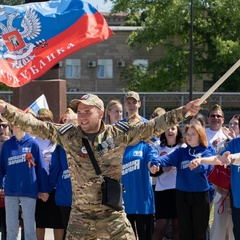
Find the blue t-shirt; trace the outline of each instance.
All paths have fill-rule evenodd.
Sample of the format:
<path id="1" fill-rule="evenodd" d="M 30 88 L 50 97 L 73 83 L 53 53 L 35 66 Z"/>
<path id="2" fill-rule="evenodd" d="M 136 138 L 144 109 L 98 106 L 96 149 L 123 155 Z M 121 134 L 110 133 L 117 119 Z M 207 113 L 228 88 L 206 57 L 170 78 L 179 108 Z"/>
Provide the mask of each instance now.
<path id="1" fill-rule="evenodd" d="M 155 213 L 154 195 L 150 178 L 150 172 L 147 164 L 158 157 L 158 152 L 155 146 L 146 142 L 140 141 L 139 143 L 133 146 L 127 146 L 123 157 L 122 178 L 122 182 L 124 185 L 126 191 L 124 192 L 123 197 L 126 214 L 151 214 Z"/>
<path id="2" fill-rule="evenodd" d="M 231 165 L 231 187 L 233 202 L 233 206 L 237 208 L 240 208 L 240 189 L 239 185 L 240 181 L 240 166 L 235 165 Z M 240 152 L 240 138 L 235 138 L 231 140 L 226 147 L 220 154 L 221 156 L 224 152 L 229 151 L 231 152 L 231 154 L 238 153 Z"/>
<path id="3" fill-rule="evenodd" d="M 207 148 L 203 146 L 199 146 L 192 149 L 188 144 L 187 147 L 181 147 L 169 154 L 159 157 L 158 161 L 161 165 L 163 167 L 175 166 L 177 168 L 176 189 L 183 191 L 190 192 L 203 192 L 209 190 L 209 184 L 207 179 L 208 165 L 202 164 L 193 170 L 190 170 L 189 165 L 190 161 L 199 157 L 203 157 L 212 156 L 212 154 Z M 157 162 L 151 164 L 156 166 Z"/>

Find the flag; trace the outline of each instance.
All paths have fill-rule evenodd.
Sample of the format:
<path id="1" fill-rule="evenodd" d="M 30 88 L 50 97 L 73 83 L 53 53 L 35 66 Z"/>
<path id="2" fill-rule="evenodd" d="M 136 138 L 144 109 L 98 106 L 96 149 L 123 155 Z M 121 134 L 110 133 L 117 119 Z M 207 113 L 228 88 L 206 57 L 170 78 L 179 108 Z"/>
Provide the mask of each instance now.
<path id="1" fill-rule="evenodd" d="M 49 109 L 49 108 L 46 98 L 44 94 L 42 94 L 39 98 L 34 101 L 24 112 L 28 112 L 29 109 L 31 109 L 37 116 L 39 109 L 44 108 Z"/>
<path id="2" fill-rule="evenodd" d="M 93 6 L 86 2 L 79 0 L 53 0 L 48 2 L 37 2 L 14 6 L 0 5 L 0 81 L 11 87 L 19 87 L 26 84 L 32 80 L 38 78 L 64 58 L 80 49 L 104 40 L 110 37 L 112 33 L 105 19 Z"/>

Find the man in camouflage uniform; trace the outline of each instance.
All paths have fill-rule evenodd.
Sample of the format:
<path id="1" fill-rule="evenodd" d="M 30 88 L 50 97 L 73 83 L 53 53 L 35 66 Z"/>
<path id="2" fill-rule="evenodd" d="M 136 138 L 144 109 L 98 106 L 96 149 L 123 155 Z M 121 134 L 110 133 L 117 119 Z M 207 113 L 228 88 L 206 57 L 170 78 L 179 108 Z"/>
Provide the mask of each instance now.
<path id="1" fill-rule="evenodd" d="M 130 240 L 135 239 L 135 236 L 124 212 L 125 211 L 115 211 L 108 207 L 101 204 L 101 180 L 96 174 L 82 141 L 82 138 L 86 138 L 90 143 L 91 147 L 99 165 L 103 175 L 119 180 L 121 179 L 122 165 L 122 155 L 126 146 L 136 141 L 148 139 L 156 135 L 158 136 L 167 129 L 177 124 L 185 119 L 185 114 L 189 111 L 191 115 L 195 115 L 200 108 L 194 105 L 199 100 L 191 101 L 185 106 L 171 111 L 148 122 L 140 123 L 135 126 L 130 126 L 126 123 L 117 123 L 113 125 L 105 125 L 102 120 L 104 113 L 104 105 L 102 101 L 99 97 L 90 93 L 70 102 L 70 107 L 77 111 L 78 117 L 78 127 L 71 124 L 61 125 L 37 120 L 32 115 L 20 112 L 17 108 L 0 100 L 0 112 L 9 122 L 34 135 L 44 139 L 48 139 L 61 145 L 72 157 L 69 161 L 69 168 L 72 180 L 73 196 L 73 202 L 71 215 L 70 217 L 67 238 L 73 240 L 86 239 L 107 239 L 118 240 L 123 239 Z"/>

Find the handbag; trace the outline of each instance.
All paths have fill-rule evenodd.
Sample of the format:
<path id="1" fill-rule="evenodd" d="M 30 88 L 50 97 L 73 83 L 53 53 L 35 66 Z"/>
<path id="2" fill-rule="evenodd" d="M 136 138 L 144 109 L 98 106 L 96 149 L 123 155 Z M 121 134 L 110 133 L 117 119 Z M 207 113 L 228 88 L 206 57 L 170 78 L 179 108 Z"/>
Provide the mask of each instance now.
<path id="1" fill-rule="evenodd" d="M 228 165 L 225 169 L 224 167 L 219 165 L 215 165 L 211 171 L 209 172 L 208 177 L 207 177 L 210 182 L 219 187 L 226 190 L 230 190 L 230 168 Z"/>
<path id="2" fill-rule="evenodd" d="M 118 181 L 114 179 L 109 177 L 103 176 L 95 157 L 87 139 L 83 138 L 82 139 L 88 153 L 90 159 L 97 175 L 99 176 L 102 182 L 101 186 L 102 200 L 101 204 L 107 206 L 115 210 L 119 211 L 123 210 L 123 201 L 122 194 L 124 190 L 123 184 Z"/>
<path id="3" fill-rule="evenodd" d="M 227 194 L 226 195 L 222 200 L 220 205 L 218 209 L 218 214 L 222 214 L 225 210 L 225 203 L 228 197 L 230 197 L 230 166 L 227 166 L 225 169 L 224 167 L 219 165 L 215 165 L 208 175 L 208 180 L 215 185 L 223 189 L 227 190 Z"/>

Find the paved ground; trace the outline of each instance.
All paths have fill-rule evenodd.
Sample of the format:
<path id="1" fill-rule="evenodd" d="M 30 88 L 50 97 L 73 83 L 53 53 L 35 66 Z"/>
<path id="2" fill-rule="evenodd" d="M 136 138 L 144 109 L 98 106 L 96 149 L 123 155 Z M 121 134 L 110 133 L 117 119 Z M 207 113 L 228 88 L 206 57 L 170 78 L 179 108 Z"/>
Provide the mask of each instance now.
<path id="1" fill-rule="evenodd" d="M 51 229 L 46 229 L 45 240 L 54 240 L 53 234 L 53 230 Z M 18 240 L 20 240 L 20 236 L 19 235 Z M 0 240 L 1 238 L 1 233 L 0 235 Z"/>

